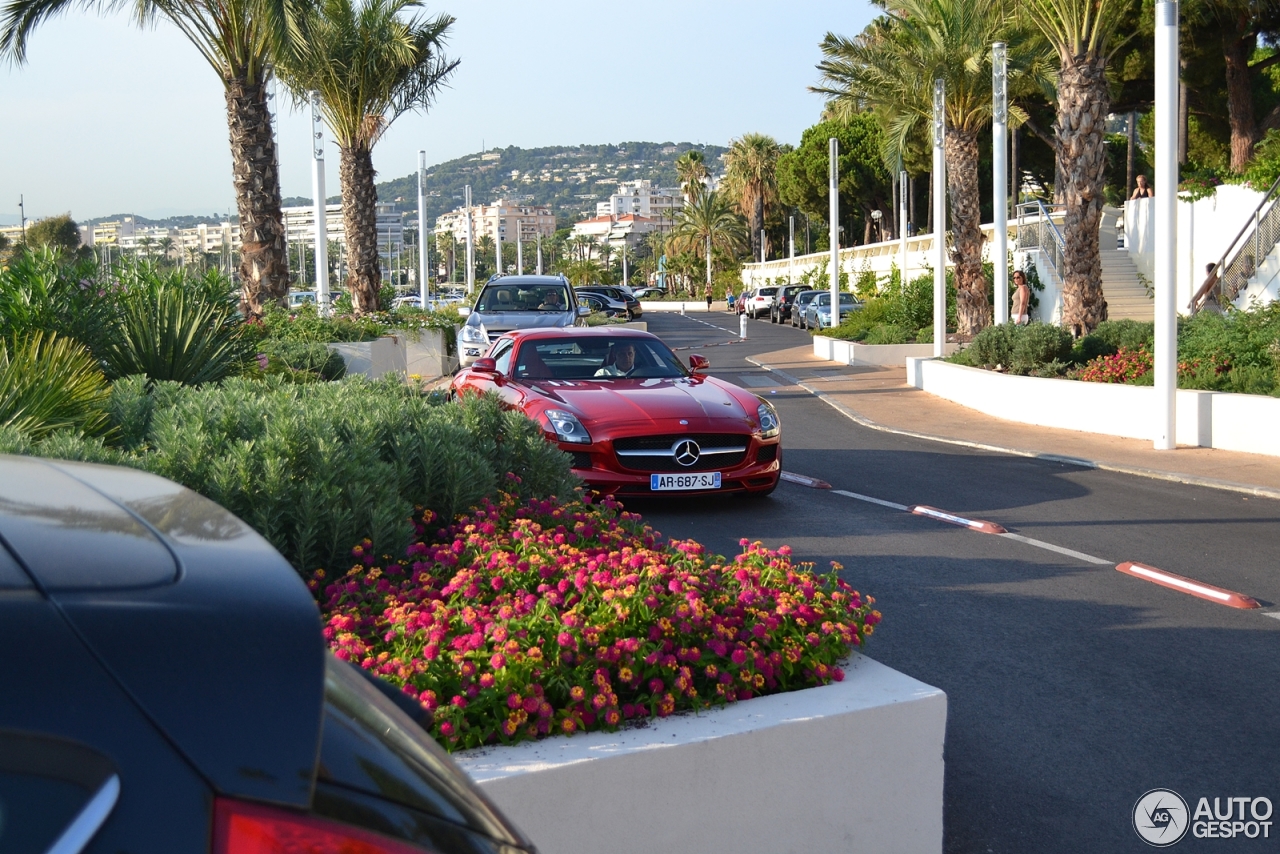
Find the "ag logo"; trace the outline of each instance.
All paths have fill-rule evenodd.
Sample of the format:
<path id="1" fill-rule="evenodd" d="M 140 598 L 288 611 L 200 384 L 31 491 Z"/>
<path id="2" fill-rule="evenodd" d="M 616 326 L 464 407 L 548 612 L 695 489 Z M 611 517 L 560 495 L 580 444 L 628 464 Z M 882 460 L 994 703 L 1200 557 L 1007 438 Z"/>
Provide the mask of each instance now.
<path id="1" fill-rule="evenodd" d="M 1181 796 L 1171 790 L 1159 788 L 1148 791 L 1134 805 L 1132 819 L 1134 829 L 1143 841 L 1155 847 L 1167 847 L 1179 842 L 1187 832 L 1189 825 L 1189 815 L 1187 805 Z"/>

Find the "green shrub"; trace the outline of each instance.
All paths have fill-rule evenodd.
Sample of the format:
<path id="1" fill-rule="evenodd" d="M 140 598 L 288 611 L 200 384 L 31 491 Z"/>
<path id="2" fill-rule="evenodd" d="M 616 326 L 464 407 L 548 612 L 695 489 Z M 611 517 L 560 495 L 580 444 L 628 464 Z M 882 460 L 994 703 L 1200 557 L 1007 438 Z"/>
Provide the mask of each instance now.
<path id="1" fill-rule="evenodd" d="M 49 333 L 78 341 L 97 355 L 102 344 L 111 338 L 115 322 L 114 300 L 119 284 L 98 282 L 98 271 L 94 261 L 64 254 L 48 247 L 39 250 L 18 252 L 9 264 L 0 266 L 0 338 L 8 340 L 36 332 Z"/>
<path id="2" fill-rule="evenodd" d="M 154 290 L 141 290 L 127 294 L 124 298 L 120 323 L 114 339 L 102 346 L 101 357 L 113 378 L 142 374 L 152 381 L 171 381 L 194 385 L 220 380 L 242 371 L 247 353 L 239 332 L 241 326 L 230 304 L 193 290 L 170 286 L 162 286 Z"/>
<path id="3" fill-rule="evenodd" d="M 7 342 L 0 338 L 0 427 L 9 427 L 31 439 L 38 439 L 60 430 L 92 435 L 104 432 L 108 426 L 107 404 L 109 393 L 106 379 L 86 347 L 70 339 L 51 333 L 35 331 Z"/>
<path id="4" fill-rule="evenodd" d="M 862 342 L 868 344 L 903 344 L 910 343 L 912 338 L 911 331 L 901 326 L 881 323 L 876 325 L 870 329 Z"/>
<path id="5" fill-rule="evenodd" d="M 1075 345 L 1072 355 L 1072 361 L 1082 365 L 1100 356 L 1114 355 L 1122 348 L 1132 351 L 1143 349 L 1150 351 L 1153 347 L 1154 337 L 1154 323 L 1146 323 L 1127 319 L 1111 321 L 1104 321 L 1091 333 L 1081 338 Z"/>
<path id="6" fill-rule="evenodd" d="M 422 397 L 395 380 L 372 382 L 355 376 L 341 382 L 294 385 L 272 376 L 258 381 L 235 377 L 218 386 L 191 387 L 165 381 L 151 385 L 135 377 L 117 381 L 109 407 L 120 442 L 118 450 L 98 441 L 56 433 L 43 441 L 15 440 L 13 431 L 0 436 L 0 451 L 128 464 L 168 477 L 220 503 L 254 527 L 300 571 L 346 568 L 351 543 L 370 537 L 380 551 L 403 549 L 412 531 L 409 518 L 418 505 L 449 519 L 502 488 L 527 496 L 569 495 L 577 484 L 564 454 L 545 440 L 539 426 L 521 414 L 502 410 L 494 398 L 471 399 L 457 405 Z M 520 477 L 516 483 L 506 481 L 508 471 Z"/>
<path id="7" fill-rule="evenodd" d="M 314 304 L 308 303 L 291 312 L 276 306 L 265 307 L 261 318 L 248 324 L 250 336 L 257 340 L 273 339 L 317 343 L 370 341 L 379 338 L 388 331 L 388 326 L 372 318 L 357 318 L 339 313 L 339 304 L 335 301 L 334 316 L 327 318 L 321 315 Z"/>
<path id="8" fill-rule="evenodd" d="M 1003 324 L 985 328 L 976 335 L 966 350 L 969 360 L 976 365 L 1002 366 L 1009 367 L 1012 362 L 1014 347 L 1019 328 L 1013 324 Z"/>
<path id="9" fill-rule="evenodd" d="M 1065 366 L 1065 360 L 1071 352 L 1073 341 L 1071 334 L 1065 329 L 1055 325 L 1040 323 L 1034 323 L 1023 327 L 1012 326 L 1018 331 L 1014 334 L 1014 343 L 1011 359 L 1008 363 L 1016 373 L 1025 374 L 1040 370 L 1045 366 L 1054 363 L 1061 363 Z"/>
<path id="10" fill-rule="evenodd" d="M 271 361 L 278 362 L 281 367 L 294 374 L 302 374 L 311 379 L 330 381 L 341 379 L 346 373 L 346 364 L 341 355 L 320 343 L 282 339 L 266 339 L 259 344 L 259 351 Z"/>

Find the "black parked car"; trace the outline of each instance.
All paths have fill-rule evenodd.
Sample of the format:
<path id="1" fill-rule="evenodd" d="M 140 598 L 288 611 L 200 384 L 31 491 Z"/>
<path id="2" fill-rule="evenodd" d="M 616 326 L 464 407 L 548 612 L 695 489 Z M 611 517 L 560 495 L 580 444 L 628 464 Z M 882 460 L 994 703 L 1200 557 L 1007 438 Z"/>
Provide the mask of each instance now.
<path id="1" fill-rule="evenodd" d="M 808 289 L 806 285 L 790 285 L 779 288 L 774 302 L 770 308 L 770 323 L 779 323 L 786 322 L 791 319 L 796 295 Z"/>
<path id="2" fill-rule="evenodd" d="M 639 318 L 643 312 L 639 300 L 629 292 L 616 287 L 603 285 L 586 285 L 576 288 L 577 293 L 600 293 L 622 302 L 627 306 L 628 319 Z"/>
<path id="3" fill-rule="evenodd" d="M 296 572 L 260 536 L 221 507 L 171 482 L 136 470 L 0 455 L 0 633 L 5 649 L 0 672 L 0 851 L 156 854 L 357 851 L 367 854 L 518 854 L 534 850 L 412 718 L 422 712 L 402 694 L 326 653 L 317 606 Z"/>

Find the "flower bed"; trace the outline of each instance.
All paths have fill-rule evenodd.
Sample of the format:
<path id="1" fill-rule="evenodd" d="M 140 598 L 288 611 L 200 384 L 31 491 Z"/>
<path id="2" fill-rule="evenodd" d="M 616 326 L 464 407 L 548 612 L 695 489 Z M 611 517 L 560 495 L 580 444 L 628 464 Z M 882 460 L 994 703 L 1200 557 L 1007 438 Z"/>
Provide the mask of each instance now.
<path id="1" fill-rule="evenodd" d="M 521 504 L 506 494 L 439 530 L 429 512 L 416 523 L 420 537 L 402 558 L 376 560 L 363 544 L 354 550 L 359 562 L 343 577 L 329 582 L 321 572 L 310 583 L 321 599 L 326 637 L 338 657 L 358 663 L 396 684 L 433 714 L 433 735 L 450 750 L 593 729 L 616 729 L 630 719 L 659 717 L 843 679 L 837 662 L 865 641 L 881 618 L 872 603 L 832 573 L 816 575 L 808 565 L 793 566 L 788 547 L 773 551 L 745 540 L 743 553 L 728 561 L 693 541 L 669 541 L 607 498 L 599 505 L 536 500 Z"/>

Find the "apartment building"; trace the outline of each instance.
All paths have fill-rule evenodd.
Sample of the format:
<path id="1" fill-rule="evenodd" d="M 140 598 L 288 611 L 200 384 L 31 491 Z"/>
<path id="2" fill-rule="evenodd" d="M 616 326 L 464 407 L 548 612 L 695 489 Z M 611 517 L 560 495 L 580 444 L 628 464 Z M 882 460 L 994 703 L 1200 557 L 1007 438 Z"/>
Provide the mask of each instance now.
<path id="1" fill-rule="evenodd" d="M 478 240 L 484 236 L 507 243 L 514 243 L 517 239 L 527 242 L 536 240 L 538 233 L 548 237 L 555 233 L 555 218 L 549 206 L 532 204 L 503 199 L 488 205 L 472 205 L 471 212 L 474 238 Z M 465 206 L 436 217 L 435 230 L 436 235 L 451 234 L 455 240 L 465 240 L 467 212 Z"/>
<path id="2" fill-rule="evenodd" d="M 580 221 L 573 226 L 573 236 L 586 235 L 598 243 L 607 242 L 616 248 L 625 245 L 633 249 L 640 244 L 648 234 L 657 231 L 663 231 L 670 227 L 654 219 L 633 214 L 627 214 L 619 216 L 599 216 Z"/>
<path id="3" fill-rule="evenodd" d="M 634 215 L 656 220 L 671 222 L 684 203 L 683 195 L 676 189 L 654 188 L 652 181 L 642 179 L 619 184 L 617 192 L 611 195 L 608 201 L 597 202 L 596 217 L 617 217 L 627 215 Z"/>

